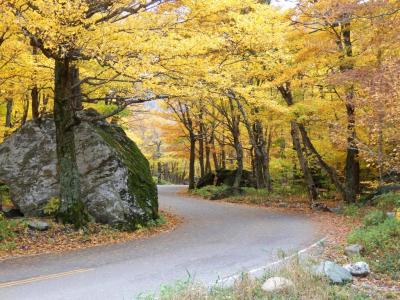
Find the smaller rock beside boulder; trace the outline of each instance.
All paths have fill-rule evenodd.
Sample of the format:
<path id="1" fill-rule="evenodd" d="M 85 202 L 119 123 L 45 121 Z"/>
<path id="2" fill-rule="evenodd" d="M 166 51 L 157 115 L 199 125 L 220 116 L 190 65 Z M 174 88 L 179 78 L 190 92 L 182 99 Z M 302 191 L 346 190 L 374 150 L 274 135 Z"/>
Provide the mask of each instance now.
<path id="1" fill-rule="evenodd" d="M 28 223 L 28 227 L 33 230 L 40 231 L 45 231 L 49 229 L 49 224 L 47 222 L 35 220 L 33 221 L 29 221 Z"/>
<path id="2" fill-rule="evenodd" d="M 15 208 L 4 208 L 2 211 L 5 217 L 8 218 L 19 218 L 24 216 L 20 210 Z"/>
<path id="3" fill-rule="evenodd" d="M 348 256 L 350 257 L 353 256 L 361 255 L 361 253 L 363 250 L 363 246 L 358 244 L 353 244 L 346 247 L 345 248 L 344 253 Z"/>
<path id="4" fill-rule="evenodd" d="M 275 292 L 289 289 L 293 287 L 294 287 L 294 283 L 292 281 L 282 277 L 271 277 L 273 278 L 268 278 L 262 286 L 262 290 L 266 292 Z"/>
<path id="5" fill-rule="evenodd" d="M 215 176 L 217 176 L 213 173 L 211 172 L 206 174 L 202 177 L 200 177 L 196 185 L 196 188 L 199 189 L 205 187 L 205 186 L 214 185 Z"/>
<path id="6" fill-rule="evenodd" d="M 360 261 L 355 263 L 349 264 L 344 265 L 343 267 L 347 270 L 354 276 L 363 277 L 367 276 L 370 272 L 370 270 L 369 265 L 365 262 Z"/>
<path id="7" fill-rule="evenodd" d="M 318 265 L 314 266 L 313 269 L 314 273 L 318 276 L 323 276 L 328 278 L 332 283 L 341 284 L 351 281 L 353 279 L 351 274 L 348 270 L 337 264 L 331 261 L 325 261 L 323 262 L 322 262 Z"/>

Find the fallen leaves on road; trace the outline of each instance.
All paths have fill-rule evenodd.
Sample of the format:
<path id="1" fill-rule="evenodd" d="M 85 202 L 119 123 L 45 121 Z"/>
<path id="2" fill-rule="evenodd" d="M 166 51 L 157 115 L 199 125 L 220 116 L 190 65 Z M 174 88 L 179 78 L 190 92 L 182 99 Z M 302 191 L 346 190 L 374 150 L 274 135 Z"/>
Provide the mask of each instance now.
<path id="1" fill-rule="evenodd" d="M 2 248 L 0 248 L 0 259 L 30 255 L 35 255 L 47 253 L 53 253 L 87 248 L 102 245 L 119 243 L 137 239 L 143 239 L 174 230 L 182 221 L 179 217 L 164 211 L 162 214 L 167 222 L 160 225 L 139 229 L 133 232 L 121 231 L 111 228 L 110 226 L 98 224 L 90 224 L 86 230 L 75 231 L 71 226 L 59 224 L 50 220 L 45 220 L 50 224 L 50 228 L 46 231 L 38 231 L 30 230 L 23 221 L 15 228 L 15 234 L 2 242 Z"/>

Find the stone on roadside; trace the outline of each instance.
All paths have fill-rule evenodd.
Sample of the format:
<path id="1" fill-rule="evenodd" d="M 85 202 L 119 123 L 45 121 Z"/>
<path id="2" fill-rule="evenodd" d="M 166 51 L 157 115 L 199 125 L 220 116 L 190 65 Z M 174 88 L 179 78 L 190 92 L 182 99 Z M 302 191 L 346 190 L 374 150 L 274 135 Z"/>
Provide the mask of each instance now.
<path id="1" fill-rule="evenodd" d="M 388 218 L 395 218 L 396 214 L 395 212 L 387 212 L 386 214 Z"/>
<path id="2" fill-rule="evenodd" d="M 45 231 L 49 229 L 49 224 L 47 222 L 35 220 L 33 221 L 29 221 L 28 223 L 28 227 L 33 230 L 40 231 Z"/>
<path id="3" fill-rule="evenodd" d="M 348 256 L 356 256 L 361 254 L 361 251 L 363 251 L 363 246 L 362 246 L 358 244 L 353 244 L 346 247 L 345 248 L 344 253 Z"/>
<path id="4" fill-rule="evenodd" d="M 322 262 L 318 265 L 314 266 L 313 269 L 314 273 L 318 276 L 323 276 L 328 278 L 332 283 L 341 284 L 351 281 L 353 279 L 351 274 L 348 270 L 337 264 L 331 261 L 325 261 L 323 262 Z"/>
<path id="5" fill-rule="evenodd" d="M 294 287 L 294 283 L 292 281 L 282 277 L 271 277 L 273 278 L 268 278 L 262 286 L 262 290 L 266 292 L 275 292 L 289 289 L 293 287 Z"/>
<path id="6" fill-rule="evenodd" d="M 365 262 L 361 261 L 359 262 L 353 263 L 344 265 L 343 267 L 351 273 L 352 275 L 360 277 L 364 277 L 368 275 L 370 273 L 370 269 L 368 264 Z"/>
<path id="7" fill-rule="evenodd" d="M 328 207 L 328 210 L 333 213 L 338 214 L 342 213 L 343 209 L 340 207 Z"/>

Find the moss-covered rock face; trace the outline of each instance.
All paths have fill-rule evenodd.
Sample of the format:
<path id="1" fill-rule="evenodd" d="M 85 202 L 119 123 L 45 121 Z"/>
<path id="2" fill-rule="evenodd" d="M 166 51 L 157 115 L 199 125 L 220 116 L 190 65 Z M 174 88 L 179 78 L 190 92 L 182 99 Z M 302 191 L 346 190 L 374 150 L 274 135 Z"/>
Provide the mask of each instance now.
<path id="1" fill-rule="evenodd" d="M 145 212 L 143 222 L 158 218 L 158 197 L 157 188 L 152 178 L 148 161 L 134 142 L 128 138 L 124 131 L 120 127 L 106 123 L 92 124 L 96 131 L 103 139 L 117 154 L 126 168 L 128 173 L 127 184 L 127 194 L 123 194 L 120 196 L 125 198 L 134 205 L 137 205 Z M 134 222 L 140 220 L 131 220 Z"/>
<path id="2" fill-rule="evenodd" d="M 92 218 L 98 222 L 107 224 L 126 229 L 133 229 L 139 224 L 143 224 L 158 217 L 158 210 L 157 189 L 152 179 L 148 162 L 133 141 L 129 139 L 120 127 L 104 121 L 88 122 L 84 121 L 75 127 L 75 139 L 78 169 L 81 175 L 82 199 Z M 59 195 L 59 185 L 57 179 L 57 166 L 55 136 L 55 127 L 52 119 L 45 119 L 39 123 L 29 122 L 0 145 L 0 180 L 9 185 L 11 198 L 15 205 L 27 216 L 36 216 L 41 215 L 49 200 Z M 84 117 L 93 117 L 98 115 L 95 111 L 90 110 L 82 113 Z"/>

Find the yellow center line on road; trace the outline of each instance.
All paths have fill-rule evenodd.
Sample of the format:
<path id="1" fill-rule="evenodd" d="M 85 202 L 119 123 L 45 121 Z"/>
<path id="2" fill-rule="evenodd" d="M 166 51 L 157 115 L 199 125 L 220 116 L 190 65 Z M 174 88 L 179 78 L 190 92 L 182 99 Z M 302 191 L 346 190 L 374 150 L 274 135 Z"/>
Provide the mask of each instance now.
<path id="1" fill-rule="evenodd" d="M 26 279 L 13 281 L 8 282 L 0 283 L 0 289 L 14 286 L 27 284 L 36 282 L 41 281 L 53 279 L 62 277 L 69 276 L 76 274 L 88 272 L 93 270 L 95 269 L 77 269 L 75 270 L 59 273 L 47 275 L 41 275 L 39 276 Z"/>

